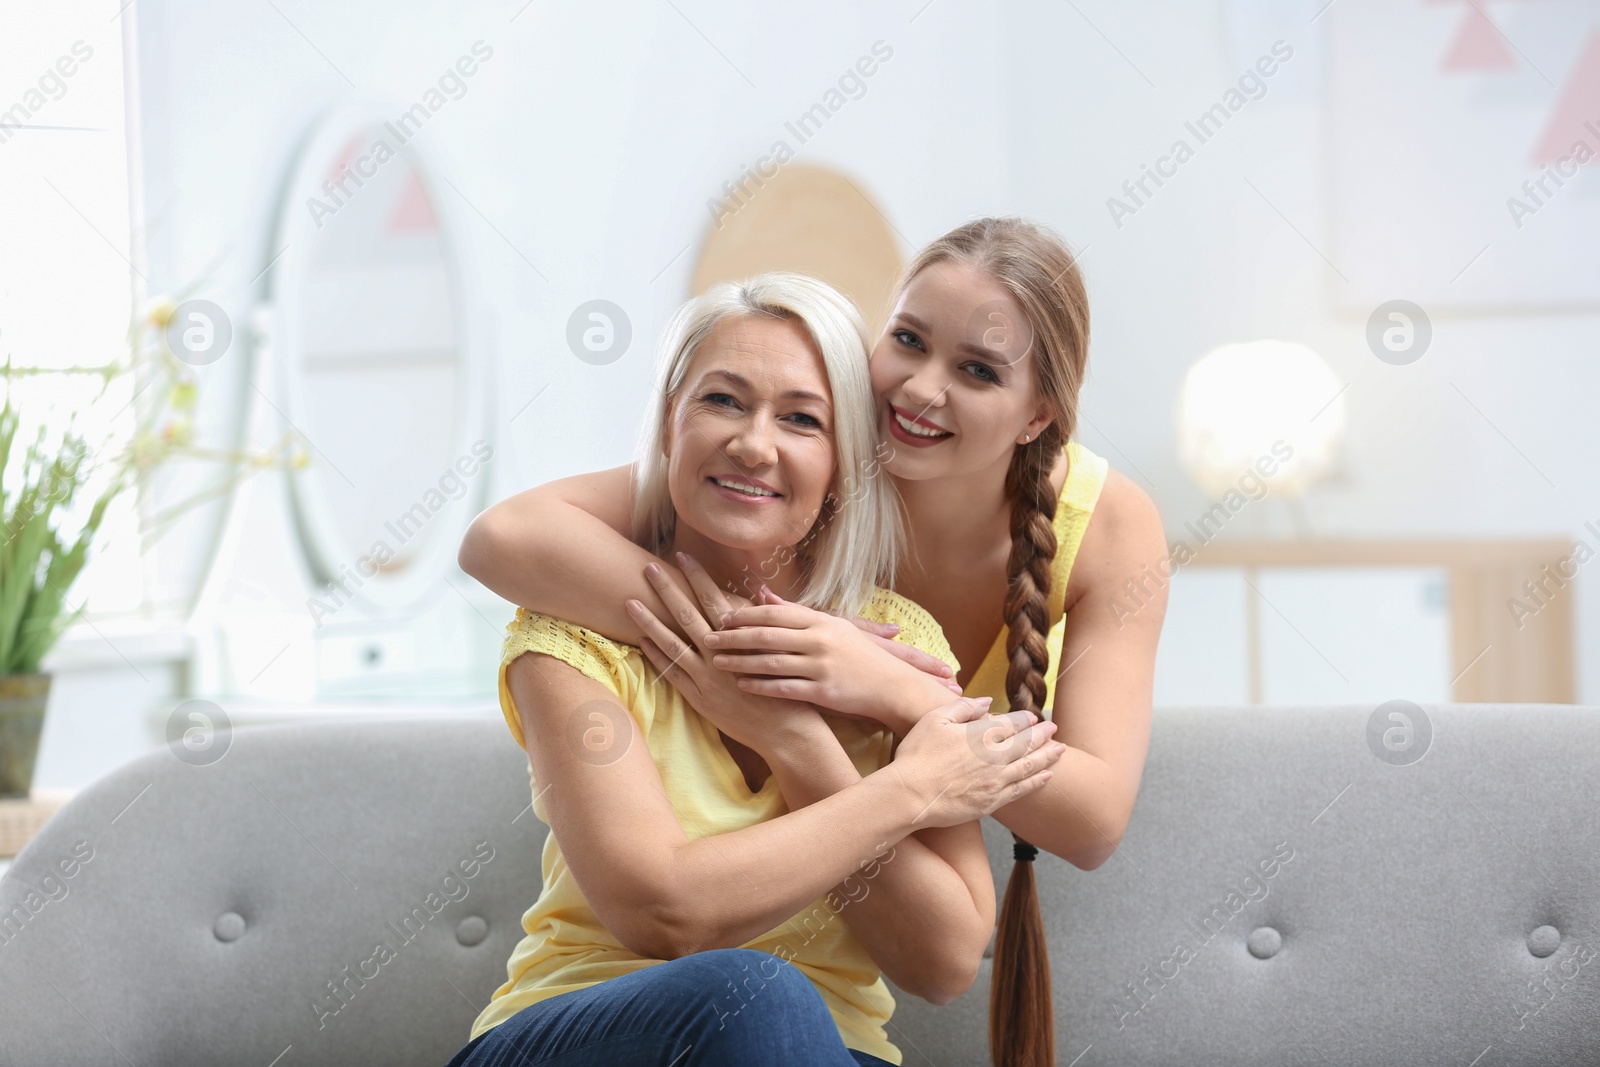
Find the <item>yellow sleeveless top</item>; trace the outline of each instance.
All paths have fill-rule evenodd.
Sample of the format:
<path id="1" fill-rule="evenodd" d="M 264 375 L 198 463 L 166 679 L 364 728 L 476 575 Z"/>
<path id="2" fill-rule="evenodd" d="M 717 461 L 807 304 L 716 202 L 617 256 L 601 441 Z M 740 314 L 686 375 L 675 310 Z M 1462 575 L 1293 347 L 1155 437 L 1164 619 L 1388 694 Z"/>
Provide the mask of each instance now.
<path id="1" fill-rule="evenodd" d="M 1108 461 L 1074 441 L 1067 443 L 1068 472 L 1059 497 L 1053 527 L 1057 541 L 1049 599 L 1049 615 L 1047 693 L 1043 717 L 1050 718 L 1055 696 L 1057 678 L 1062 669 L 1061 657 L 1065 626 L 1064 615 L 1068 578 L 1084 533 L 1108 472 Z M 991 696 L 990 714 L 1003 714 L 1011 709 L 1004 685 L 1008 664 L 1006 653 L 1008 627 L 1003 626 L 998 637 L 964 691 L 967 697 Z"/>
<path id="2" fill-rule="evenodd" d="M 524 744 L 519 715 L 507 685 L 506 667 L 524 652 L 544 653 L 567 663 L 614 693 L 636 719 L 677 818 L 689 839 L 727 834 L 788 812 L 774 774 L 753 794 L 714 725 L 695 711 L 669 683 L 663 683 L 642 652 L 577 625 L 519 608 L 506 629 L 499 679 L 499 698 L 504 717 L 519 746 Z M 545 838 L 542 855 L 543 891 L 522 918 L 525 935 L 507 962 L 508 981 L 497 989 L 471 1028 L 472 1039 L 539 1001 L 658 964 L 628 951 L 606 930 L 584 898 L 552 831 Z M 831 890 L 789 920 L 742 946 L 769 952 L 797 966 L 818 988 L 847 1046 L 900 1065 L 903 1056 L 884 1031 L 896 1004 L 875 962 L 839 914 L 848 901 Z M 878 588 L 861 616 L 901 626 L 897 639 L 950 663 L 955 659 L 940 627 L 927 612 L 901 595 Z M 863 777 L 890 763 L 894 738 L 888 730 L 853 720 L 825 718 Z M 530 760 L 529 769 L 534 815 L 548 823 Z"/>

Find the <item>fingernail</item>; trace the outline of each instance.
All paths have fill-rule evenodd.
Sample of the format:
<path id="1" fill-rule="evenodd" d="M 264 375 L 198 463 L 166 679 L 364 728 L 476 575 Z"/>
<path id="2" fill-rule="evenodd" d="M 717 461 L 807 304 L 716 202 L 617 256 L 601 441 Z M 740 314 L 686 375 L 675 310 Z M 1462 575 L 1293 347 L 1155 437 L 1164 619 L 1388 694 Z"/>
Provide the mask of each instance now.
<path id="1" fill-rule="evenodd" d="M 714 632 L 706 634 L 702 639 L 705 644 L 712 646 L 717 645 L 720 641 L 720 635 Z"/>
<path id="2" fill-rule="evenodd" d="M 625 601 L 625 608 L 632 614 L 639 614 L 642 609 L 642 603 L 636 600 L 629 599 Z"/>
<path id="3" fill-rule="evenodd" d="M 993 698 L 988 696 L 976 698 L 977 703 L 984 708 L 991 706 Z"/>
<path id="4" fill-rule="evenodd" d="M 675 556 L 680 565 L 685 565 L 687 562 L 687 557 L 685 553 L 678 551 Z"/>
<path id="5" fill-rule="evenodd" d="M 660 568 L 658 564 L 654 562 L 650 562 L 646 566 L 645 570 L 648 575 L 654 577 L 660 574 Z"/>
<path id="6" fill-rule="evenodd" d="M 890 636 L 897 635 L 900 631 L 898 624 L 890 623 L 886 625 L 887 630 L 890 631 Z"/>

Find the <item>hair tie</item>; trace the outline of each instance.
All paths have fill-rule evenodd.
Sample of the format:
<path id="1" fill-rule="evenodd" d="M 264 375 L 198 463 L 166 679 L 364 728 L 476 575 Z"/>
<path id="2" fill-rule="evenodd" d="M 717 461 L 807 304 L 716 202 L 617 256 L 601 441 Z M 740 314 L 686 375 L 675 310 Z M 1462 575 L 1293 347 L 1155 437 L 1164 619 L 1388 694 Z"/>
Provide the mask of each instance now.
<path id="1" fill-rule="evenodd" d="M 1018 862 L 1030 862 L 1034 860 L 1038 853 L 1037 847 L 1020 839 L 1014 839 L 1013 852 L 1014 860 Z"/>

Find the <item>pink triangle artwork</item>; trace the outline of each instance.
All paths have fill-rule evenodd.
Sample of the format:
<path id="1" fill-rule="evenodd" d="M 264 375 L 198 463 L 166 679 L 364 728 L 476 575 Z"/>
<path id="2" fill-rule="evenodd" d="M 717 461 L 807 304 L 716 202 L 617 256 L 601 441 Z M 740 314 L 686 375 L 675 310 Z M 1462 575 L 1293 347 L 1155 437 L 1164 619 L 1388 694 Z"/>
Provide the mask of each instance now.
<path id="1" fill-rule="evenodd" d="M 1556 100 L 1546 124 L 1534 147 L 1530 161 L 1535 167 L 1553 163 L 1571 153 L 1576 142 L 1585 141 L 1592 150 L 1600 151 L 1600 139 L 1593 128 L 1600 125 L 1600 28 L 1591 28 L 1571 74 Z"/>
<path id="2" fill-rule="evenodd" d="M 1600 0 L 1342 0 L 1328 10 L 1327 186 L 1331 202 L 1325 283 L 1334 302 L 1356 312 L 1402 297 L 1432 309 L 1462 309 L 1485 315 L 1600 308 L 1600 255 L 1592 238 L 1600 229 Z"/>
<path id="3" fill-rule="evenodd" d="M 1483 11 L 1475 6 L 1469 6 L 1457 35 L 1443 61 L 1443 69 L 1448 72 L 1459 72 L 1514 69 L 1516 63 L 1514 55 L 1501 34 Z"/>

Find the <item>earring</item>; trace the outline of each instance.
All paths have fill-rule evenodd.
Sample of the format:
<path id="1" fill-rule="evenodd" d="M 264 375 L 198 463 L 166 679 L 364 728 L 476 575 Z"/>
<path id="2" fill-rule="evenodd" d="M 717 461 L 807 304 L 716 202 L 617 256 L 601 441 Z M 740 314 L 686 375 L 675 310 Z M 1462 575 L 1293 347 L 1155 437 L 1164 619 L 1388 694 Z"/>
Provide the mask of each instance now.
<path id="1" fill-rule="evenodd" d="M 1025 444 L 1031 441 L 1031 435 L 1024 434 L 1023 443 Z"/>

